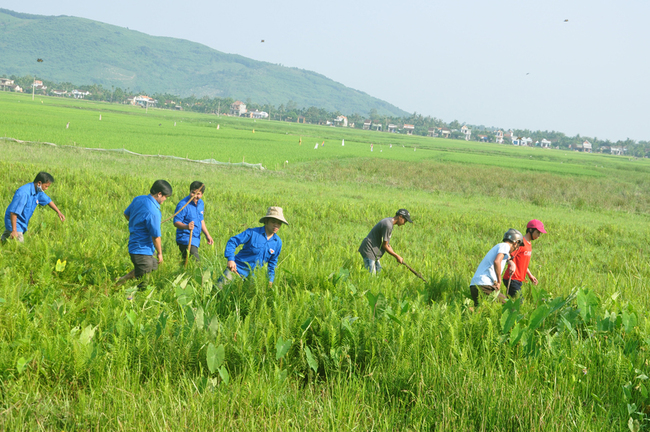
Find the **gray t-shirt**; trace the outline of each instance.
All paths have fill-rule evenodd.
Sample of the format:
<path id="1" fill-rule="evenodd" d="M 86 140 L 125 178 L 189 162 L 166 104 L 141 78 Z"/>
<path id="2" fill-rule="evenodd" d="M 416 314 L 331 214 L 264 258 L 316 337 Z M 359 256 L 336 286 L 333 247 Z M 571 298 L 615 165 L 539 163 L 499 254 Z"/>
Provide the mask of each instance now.
<path id="1" fill-rule="evenodd" d="M 383 219 L 375 225 L 367 236 L 362 242 L 358 251 L 365 258 L 373 260 L 379 260 L 385 252 L 381 247 L 384 241 L 389 242 L 392 234 L 393 226 L 393 220 L 392 216 L 387 218 Z"/>

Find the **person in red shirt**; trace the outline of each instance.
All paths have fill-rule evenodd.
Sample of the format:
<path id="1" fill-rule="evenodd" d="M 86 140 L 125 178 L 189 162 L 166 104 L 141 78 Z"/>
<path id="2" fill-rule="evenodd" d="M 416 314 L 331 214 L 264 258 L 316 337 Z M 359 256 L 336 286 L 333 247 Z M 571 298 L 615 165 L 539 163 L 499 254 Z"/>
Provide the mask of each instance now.
<path id="1" fill-rule="evenodd" d="M 514 272 L 509 265 L 503 277 L 502 286 L 507 287 L 508 296 L 513 297 L 518 295 L 525 280 L 526 275 L 534 285 L 538 285 L 538 279 L 529 271 L 529 265 L 532 253 L 532 241 L 538 239 L 541 235 L 546 233 L 543 223 L 539 220 L 535 219 L 530 221 L 527 225 L 526 233 L 524 237 L 524 244 L 512 255 L 511 262 L 514 263 Z"/>

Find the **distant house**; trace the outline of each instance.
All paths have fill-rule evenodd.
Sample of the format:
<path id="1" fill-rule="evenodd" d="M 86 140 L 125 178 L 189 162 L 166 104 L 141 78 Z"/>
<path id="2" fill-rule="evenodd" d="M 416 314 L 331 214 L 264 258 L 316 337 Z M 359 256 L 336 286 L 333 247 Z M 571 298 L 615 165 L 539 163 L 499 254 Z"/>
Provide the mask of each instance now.
<path id="1" fill-rule="evenodd" d="M 51 94 L 55 95 L 56 96 L 65 96 L 68 92 L 64 90 L 59 90 L 53 89 L 55 90 L 51 90 Z"/>
<path id="2" fill-rule="evenodd" d="M 348 127 L 348 119 L 346 116 L 340 115 L 335 118 L 337 119 L 333 120 L 336 122 L 338 126 L 347 127 Z"/>
<path id="3" fill-rule="evenodd" d="M 247 111 L 246 106 L 247 105 L 242 102 L 238 100 L 231 104 L 230 110 L 230 114 L 236 116 L 240 116 L 246 113 Z"/>
<path id="4" fill-rule="evenodd" d="M 428 133 L 427 136 L 430 137 L 436 137 L 439 135 L 436 133 L 437 129 L 438 128 L 432 127 L 428 129 Z"/>
<path id="5" fill-rule="evenodd" d="M 502 130 L 498 130 L 495 135 L 495 142 L 499 144 L 503 144 L 504 134 Z"/>
<path id="6" fill-rule="evenodd" d="M 551 143 L 552 142 L 546 139 L 542 139 L 540 143 L 540 147 L 543 148 L 550 148 Z"/>
<path id="7" fill-rule="evenodd" d="M 465 125 L 464 124 L 461 128 L 461 134 L 462 132 L 465 136 L 465 140 L 468 141 L 470 140 L 471 136 L 471 129 L 470 129 Z"/>
<path id="8" fill-rule="evenodd" d="M 382 131 L 382 124 L 380 123 L 373 123 L 372 125 L 372 129 L 374 129 L 376 131 Z"/>
<path id="9" fill-rule="evenodd" d="M 389 124 L 388 127 L 388 132 L 391 133 L 395 133 L 397 130 L 397 125 L 393 124 Z"/>
<path id="10" fill-rule="evenodd" d="M 486 135 L 479 135 L 478 137 L 480 142 L 488 142 L 488 136 Z"/>
<path id="11" fill-rule="evenodd" d="M 626 150 L 622 147 L 616 147 L 612 146 L 610 150 L 612 155 L 622 155 L 625 151 Z"/>
<path id="12" fill-rule="evenodd" d="M 365 120 L 363 124 L 363 130 L 370 130 L 372 123 L 372 121 L 368 119 L 369 120 Z"/>
<path id="13" fill-rule="evenodd" d="M 247 117 L 255 119 L 265 119 L 269 117 L 269 115 L 267 112 L 255 110 L 247 113 L 246 114 Z"/>
<path id="14" fill-rule="evenodd" d="M 86 96 L 89 96 L 91 93 L 87 91 L 83 91 L 75 89 L 70 92 L 70 93 L 74 98 L 78 99 L 82 99 Z"/>
<path id="15" fill-rule="evenodd" d="M 48 89 L 47 88 L 47 86 L 44 86 L 42 81 L 38 80 L 35 80 L 32 85 L 35 91 L 44 90 Z"/>
<path id="16" fill-rule="evenodd" d="M 591 143 L 587 140 L 585 140 L 582 145 L 584 153 L 585 152 L 591 153 L 592 151 L 592 143 Z"/>
<path id="17" fill-rule="evenodd" d="M 413 135 L 414 129 L 414 125 L 408 124 L 404 124 L 402 129 L 404 130 L 407 135 Z"/>
<path id="18" fill-rule="evenodd" d="M 441 136 L 444 138 L 449 138 L 451 134 L 451 130 L 445 127 L 438 128 L 439 131 Z"/>
<path id="19" fill-rule="evenodd" d="M 523 137 L 525 138 L 521 138 L 520 143 L 521 146 L 531 146 L 532 144 L 532 138 L 528 137 Z"/>
<path id="20" fill-rule="evenodd" d="M 300 123 L 305 124 L 306 122 L 306 118 L 303 116 L 298 116 L 297 123 Z"/>
<path id="21" fill-rule="evenodd" d="M 157 104 L 157 100 L 154 99 L 145 95 L 138 95 L 133 98 L 129 98 L 129 99 L 133 105 L 139 105 L 142 107 L 146 108 L 155 106 Z"/>
<path id="22" fill-rule="evenodd" d="M 9 91 L 18 92 L 23 92 L 23 89 L 19 86 L 15 84 L 13 84 L 8 86 L 8 88 L 11 90 Z"/>
<path id="23" fill-rule="evenodd" d="M 512 130 L 509 131 L 503 134 L 504 141 L 505 140 L 510 140 L 513 145 L 519 145 L 519 141 L 512 131 Z"/>
<path id="24" fill-rule="evenodd" d="M 4 91 L 5 90 L 13 85 L 14 85 L 14 80 L 9 79 L 5 78 L 0 78 L 0 87 L 2 87 Z"/>

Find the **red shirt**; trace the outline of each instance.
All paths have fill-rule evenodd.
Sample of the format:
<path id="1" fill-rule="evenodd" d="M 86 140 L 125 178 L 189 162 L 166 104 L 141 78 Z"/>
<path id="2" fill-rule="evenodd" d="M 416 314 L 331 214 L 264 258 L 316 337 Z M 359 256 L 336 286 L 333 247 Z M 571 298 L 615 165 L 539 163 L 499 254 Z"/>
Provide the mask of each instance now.
<path id="1" fill-rule="evenodd" d="M 517 250 L 513 255 L 513 260 L 516 266 L 516 270 L 512 278 L 510 273 L 509 268 L 507 268 L 503 278 L 506 279 L 511 279 L 523 282 L 525 280 L 526 274 L 528 268 L 532 253 L 532 244 L 524 238 L 524 245 Z"/>

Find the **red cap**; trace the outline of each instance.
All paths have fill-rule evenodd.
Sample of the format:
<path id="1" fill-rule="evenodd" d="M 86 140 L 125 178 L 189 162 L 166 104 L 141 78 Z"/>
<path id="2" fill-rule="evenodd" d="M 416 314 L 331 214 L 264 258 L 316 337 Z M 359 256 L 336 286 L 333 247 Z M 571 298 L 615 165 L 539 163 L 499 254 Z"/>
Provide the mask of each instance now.
<path id="1" fill-rule="evenodd" d="M 531 228 L 536 229 L 541 233 L 546 233 L 543 223 L 539 220 L 536 219 L 532 220 L 527 224 L 527 228 Z"/>

